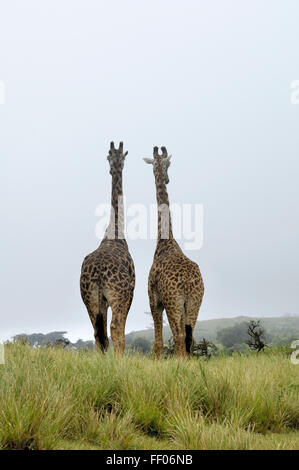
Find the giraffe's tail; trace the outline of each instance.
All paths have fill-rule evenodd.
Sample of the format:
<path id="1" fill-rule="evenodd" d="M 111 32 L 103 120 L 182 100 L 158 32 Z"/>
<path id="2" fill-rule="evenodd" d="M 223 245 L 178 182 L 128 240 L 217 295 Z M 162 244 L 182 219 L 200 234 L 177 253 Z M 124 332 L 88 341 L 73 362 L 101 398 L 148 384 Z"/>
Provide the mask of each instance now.
<path id="1" fill-rule="evenodd" d="M 104 319 L 102 314 L 100 313 L 97 314 L 95 325 L 96 331 L 96 335 L 99 342 L 101 348 L 103 352 L 106 350 L 106 339 L 104 325 Z"/>
<path id="2" fill-rule="evenodd" d="M 186 301 L 184 305 L 184 309 L 185 337 L 185 345 L 187 354 L 190 355 L 193 341 L 193 334 L 191 322 L 188 313 L 189 308 L 188 310 L 187 302 Z"/>
<path id="3" fill-rule="evenodd" d="M 190 324 L 186 324 L 185 327 L 186 336 L 185 337 L 185 341 L 186 351 L 189 356 L 191 352 L 191 347 L 193 342 L 192 327 Z"/>

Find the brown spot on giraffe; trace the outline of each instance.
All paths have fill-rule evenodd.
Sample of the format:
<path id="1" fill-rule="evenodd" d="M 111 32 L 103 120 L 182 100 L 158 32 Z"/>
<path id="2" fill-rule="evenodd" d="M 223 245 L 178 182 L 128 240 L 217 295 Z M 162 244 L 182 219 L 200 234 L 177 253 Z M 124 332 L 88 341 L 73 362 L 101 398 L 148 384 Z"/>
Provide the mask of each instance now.
<path id="1" fill-rule="evenodd" d="M 128 312 L 132 302 L 135 283 L 135 275 L 134 264 L 128 249 L 127 243 L 124 237 L 124 217 L 122 185 L 122 173 L 125 159 L 127 152 L 123 153 L 123 145 L 122 141 L 116 150 L 113 142 L 111 142 L 108 158 L 112 180 L 111 214 L 109 224 L 102 242 L 96 250 L 85 257 L 82 266 L 80 282 L 81 295 L 93 326 L 95 339 L 98 349 L 105 353 L 109 345 L 107 333 L 107 312 L 109 305 L 112 310 L 112 320 L 110 325 L 111 337 L 116 353 L 123 353 L 125 345 L 125 325 Z"/>
<path id="2" fill-rule="evenodd" d="M 169 157 L 165 147 L 161 147 L 162 155 L 158 153 L 158 147 L 154 147 L 153 159 L 145 158 L 146 163 L 153 164 L 158 208 L 158 232 L 157 243 L 153 261 L 148 280 L 148 290 L 150 306 L 154 322 L 155 336 L 155 353 L 157 358 L 161 357 L 163 346 L 162 328 L 163 324 L 163 310 L 165 309 L 173 336 L 177 356 L 185 356 L 190 353 L 193 340 L 193 331 L 196 323 L 204 292 L 204 286 L 200 270 L 197 264 L 186 257 L 173 236 L 172 229 L 168 195 L 166 185 L 169 181 L 168 174 L 171 155 Z"/>

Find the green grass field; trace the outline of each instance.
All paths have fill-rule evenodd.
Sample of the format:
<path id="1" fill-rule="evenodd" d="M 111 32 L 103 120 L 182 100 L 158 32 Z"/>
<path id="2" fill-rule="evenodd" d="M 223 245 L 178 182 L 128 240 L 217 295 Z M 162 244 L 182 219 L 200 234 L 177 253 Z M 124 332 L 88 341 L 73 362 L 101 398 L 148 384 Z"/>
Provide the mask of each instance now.
<path id="1" fill-rule="evenodd" d="M 158 362 L 151 358 L 139 355 L 127 355 L 118 359 L 112 352 L 105 356 L 95 352 L 76 352 L 56 348 L 36 349 L 23 344 L 10 344 L 5 347 L 6 363 L 0 366 L 1 385 L 0 394 L 0 449 L 134 449 L 138 450 L 195 449 L 299 449 L 299 366 L 293 365 L 288 356 L 282 349 L 258 354 L 236 355 L 229 357 L 216 357 L 207 362 L 196 359 L 187 360 L 167 359 Z"/>

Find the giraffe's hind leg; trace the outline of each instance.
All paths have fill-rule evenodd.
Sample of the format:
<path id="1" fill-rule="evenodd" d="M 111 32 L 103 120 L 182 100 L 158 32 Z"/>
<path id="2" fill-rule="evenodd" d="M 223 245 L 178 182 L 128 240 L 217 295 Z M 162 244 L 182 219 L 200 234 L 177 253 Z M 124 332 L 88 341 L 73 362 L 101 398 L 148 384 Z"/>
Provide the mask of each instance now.
<path id="1" fill-rule="evenodd" d="M 164 306 L 159 300 L 158 294 L 154 285 L 151 281 L 151 279 L 149 279 L 148 287 L 148 291 L 150 308 L 154 323 L 154 347 L 155 355 L 156 359 L 160 359 L 163 351 L 163 314 Z"/>
<path id="2" fill-rule="evenodd" d="M 186 352 L 185 339 L 186 336 L 184 326 L 184 307 L 180 302 L 171 308 L 166 307 L 166 311 L 171 330 L 172 330 L 175 347 L 175 351 L 177 356 L 182 357 L 186 356 Z"/>
<path id="3" fill-rule="evenodd" d="M 130 307 L 132 301 L 132 297 L 128 300 L 121 299 L 113 300 L 110 304 L 112 311 L 112 318 L 110 326 L 111 338 L 113 343 L 114 349 L 116 354 L 123 354 L 125 347 L 125 328 L 126 320 Z"/>
<path id="4" fill-rule="evenodd" d="M 154 347 L 155 355 L 157 359 L 160 359 L 162 354 L 163 348 L 163 331 L 162 333 L 163 325 L 163 306 L 160 304 L 157 305 L 156 303 L 150 303 L 150 306 L 153 319 L 154 323 L 154 330 L 155 338 Z"/>
<path id="5" fill-rule="evenodd" d="M 87 309 L 94 331 L 94 336 L 96 344 L 97 349 L 105 353 L 109 345 L 109 341 L 107 335 L 107 311 L 108 305 L 106 300 L 103 296 L 97 283 L 90 283 L 87 291 L 83 291 L 82 297 Z"/>

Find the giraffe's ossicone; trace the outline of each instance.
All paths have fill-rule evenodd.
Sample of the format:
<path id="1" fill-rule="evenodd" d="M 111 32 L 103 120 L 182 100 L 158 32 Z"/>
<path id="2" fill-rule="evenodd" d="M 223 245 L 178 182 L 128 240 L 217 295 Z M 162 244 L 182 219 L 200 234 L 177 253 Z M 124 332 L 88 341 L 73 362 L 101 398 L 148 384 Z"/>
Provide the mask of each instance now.
<path id="1" fill-rule="evenodd" d="M 134 264 L 128 249 L 127 243 L 124 237 L 124 212 L 122 200 L 123 196 L 122 189 L 122 173 L 125 159 L 127 152 L 123 153 L 123 145 L 122 141 L 116 150 L 112 141 L 111 143 L 108 158 L 112 180 L 111 215 L 109 225 L 106 230 L 105 236 L 97 249 L 85 257 L 82 266 L 80 281 L 81 296 L 86 307 L 94 330 L 94 335 L 97 347 L 104 353 L 110 344 L 107 334 L 107 310 L 110 305 L 112 312 L 112 320 L 110 325 L 111 337 L 113 344 L 116 353 L 123 353 L 125 346 L 125 323 L 132 302 L 135 283 L 135 275 Z"/>
<path id="2" fill-rule="evenodd" d="M 169 181 L 168 174 L 168 169 L 170 165 L 170 158 L 165 147 L 161 147 L 162 155 L 158 153 L 158 147 L 154 147 L 153 159 L 145 158 L 146 163 L 152 164 L 154 172 L 158 210 L 158 232 L 157 243 L 153 261 L 148 280 L 148 290 L 150 306 L 154 322 L 155 336 L 155 352 L 157 359 L 161 356 L 163 348 L 163 337 L 162 333 L 163 319 L 163 310 L 165 309 L 174 340 L 176 355 L 183 356 L 190 354 L 193 339 L 193 331 L 196 323 L 204 292 L 204 285 L 200 270 L 197 264 L 186 257 L 173 236 L 172 229 L 168 195 L 166 185 Z"/>

